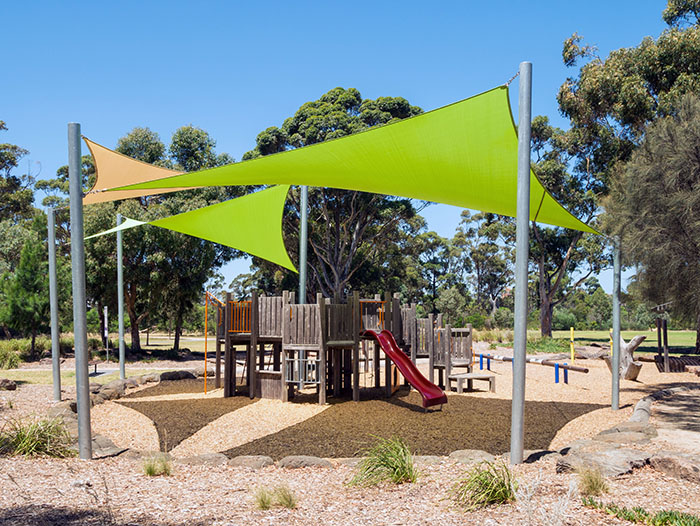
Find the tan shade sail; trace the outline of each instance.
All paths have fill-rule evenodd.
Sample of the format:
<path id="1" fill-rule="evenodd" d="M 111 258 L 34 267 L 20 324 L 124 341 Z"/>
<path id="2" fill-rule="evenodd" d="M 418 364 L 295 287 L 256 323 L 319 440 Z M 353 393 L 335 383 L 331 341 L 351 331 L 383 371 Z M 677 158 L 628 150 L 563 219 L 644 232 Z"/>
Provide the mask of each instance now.
<path id="1" fill-rule="evenodd" d="M 94 159 L 97 179 L 95 184 L 83 199 L 83 204 L 86 205 L 171 192 L 187 189 L 186 187 L 152 190 L 123 190 L 108 192 L 104 190 L 126 185 L 151 181 L 170 176 L 182 174 L 183 172 L 163 168 L 136 160 L 109 149 L 83 137 Z"/>

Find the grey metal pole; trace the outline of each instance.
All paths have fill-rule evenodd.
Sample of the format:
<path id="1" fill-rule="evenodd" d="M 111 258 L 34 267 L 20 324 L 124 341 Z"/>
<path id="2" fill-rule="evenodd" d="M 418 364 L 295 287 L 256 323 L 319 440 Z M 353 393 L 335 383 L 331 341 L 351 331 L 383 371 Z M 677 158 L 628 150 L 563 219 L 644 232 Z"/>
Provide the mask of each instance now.
<path id="1" fill-rule="evenodd" d="M 60 332 L 58 312 L 58 303 L 57 280 L 55 229 L 55 212 L 54 208 L 49 208 L 47 212 L 48 218 L 48 253 L 50 309 L 51 336 L 52 348 L 53 391 L 53 397 L 54 401 L 61 401 L 60 353 Z"/>
<path id="2" fill-rule="evenodd" d="M 108 307 L 106 304 L 103 309 L 104 317 L 104 334 L 106 354 L 106 360 L 109 365 L 109 337 L 108 314 Z"/>
<path id="3" fill-rule="evenodd" d="M 519 114 L 518 137 L 517 200 L 516 235 L 515 300 L 513 381 L 512 390 L 511 441 L 510 461 L 513 465 L 523 462 L 524 432 L 524 416 L 526 361 L 527 327 L 528 262 L 529 254 L 530 173 L 531 122 L 532 63 L 522 61 L 519 72 Z"/>
<path id="4" fill-rule="evenodd" d="M 301 186 L 300 223 L 299 268 L 299 293 L 298 304 L 306 304 L 307 259 L 308 239 L 308 185 Z M 306 352 L 300 349 L 299 356 L 300 360 L 306 359 Z M 300 380 L 298 386 L 299 390 L 304 387 L 302 376 L 300 371 Z"/>
<path id="5" fill-rule="evenodd" d="M 120 379 L 126 379 L 125 366 L 125 352 L 124 329 L 124 294 L 123 271 L 122 238 L 122 231 L 117 231 L 117 262 L 118 300 L 119 346 L 119 369 Z M 122 218 L 121 214 L 117 214 L 117 227 L 122 223 Z"/>
<path id="6" fill-rule="evenodd" d="M 301 186 L 301 201 L 299 255 L 299 294 L 298 303 L 302 304 L 306 304 L 307 259 L 308 237 L 308 186 Z"/>
<path id="7" fill-rule="evenodd" d="M 76 123 L 68 123 L 69 164 L 70 214 L 73 307 L 74 335 L 78 424 L 78 435 L 79 455 L 81 459 L 92 459 L 92 453 L 88 360 L 87 339 L 84 240 L 82 175 L 81 166 L 80 124 Z"/>
<path id="8" fill-rule="evenodd" d="M 612 398 L 611 405 L 613 410 L 619 410 L 620 359 L 620 294 L 621 282 L 620 240 L 618 236 L 613 239 L 613 283 L 612 306 L 613 329 L 612 368 Z"/>

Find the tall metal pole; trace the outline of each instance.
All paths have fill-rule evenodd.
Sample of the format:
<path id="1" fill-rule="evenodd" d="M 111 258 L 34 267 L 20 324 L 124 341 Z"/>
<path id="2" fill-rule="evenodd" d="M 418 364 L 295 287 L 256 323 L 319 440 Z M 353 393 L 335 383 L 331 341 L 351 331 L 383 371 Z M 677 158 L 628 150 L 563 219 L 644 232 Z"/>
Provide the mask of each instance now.
<path id="1" fill-rule="evenodd" d="M 528 262 L 529 252 L 530 173 L 531 111 L 532 79 L 532 63 L 522 61 L 519 72 L 519 109 L 517 187 L 516 249 L 515 286 L 514 341 L 513 346 L 514 352 L 513 373 L 511 429 L 511 443 L 510 460 L 513 465 L 523 462 L 524 432 L 524 418 L 527 324 Z"/>
<path id="2" fill-rule="evenodd" d="M 70 209 L 73 309 L 73 311 L 78 423 L 78 435 L 79 455 L 81 459 L 92 459 L 92 451 L 87 341 L 86 304 L 84 246 L 83 201 L 81 164 L 80 123 L 68 123 Z"/>
<path id="3" fill-rule="evenodd" d="M 306 304 L 307 259 L 308 237 L 308 185 L 301 186 L 300 234 L 299 257 L 299 293 L 298 304 Z M 306 359 L 306 352 L 300 349 L 299 356 L 300 360 Z M 300 375 L 300 380 L 298 384 L 298 389 L 303 389 L 304 385 Z"/>
<path id="4" fill-rule="evenodd" d="M 298 303 L 302 304 L 306 304 L 307 259 L 308 237 L 308 186 L 301 186 L 301 199 L 300 230 L 299 253 L 299 294 Z"/>
<path id="5" fill-rule="evenodd" d="M 119 371 L 120 379 L 126 379 L 125 366 L 125 352 L 124 329 L 124 295 L 123 272 L 122 236 L 122 231 L 117 231 L 117 270 L 118 292 L 117 296 L 118 306 L 118 319 L 119 341 Z M 117 227 L 122 223 L 122 218 L 121 214 L 117 214 Z"/>
<path id="6" fill-rule="evenodd" d="M 60 353 L 60 332 L 58 310 L 57 276 L 56 259 L 55 226 L 55 212 L 54 208 L 49 208 L 47 212 L 48 214 L 48 253 L 50 309 L 51 336 L 52 348 L 53 391 L 53 397 L 54 401 L 61 401 Z"/>
<path id="7" fill-rule="evenodd" d="M 611 405 L 613 410 L 619 410 L 619 392 L 620 370 L 620 304 L 621 272 L 620 249 L 620 240 L 618 236 L 613 239 L 613 284 L 612 311 L 613 325 L 612 370 L 612 398 Z"/>

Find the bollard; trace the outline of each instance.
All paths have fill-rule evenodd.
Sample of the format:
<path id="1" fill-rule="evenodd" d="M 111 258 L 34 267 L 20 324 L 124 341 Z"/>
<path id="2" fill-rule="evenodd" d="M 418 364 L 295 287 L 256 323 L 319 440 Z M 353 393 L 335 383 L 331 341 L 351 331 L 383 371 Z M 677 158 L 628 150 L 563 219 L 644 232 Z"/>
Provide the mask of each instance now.
<path id="1" fill-rule="evenodd" d="M 568 369 L 564 368 L 563 371 L 563 375 L 564 383 L 567 384 L 568 384 Z M 566 365 L 566 363 L 563 364 Z"/>
<path id="2" fill-rule="evenodd" d="M 574 341 L 575 343 L 574 336 L 574 327 L 570 327 L 570 351 L 572 363 L 576 362 L 575 361 L 575 346 Z"/>
<path id="3" fill-rule="evenodd" d="M 559 365 L 557 362 L 554 367 L 555 373 L 555 383 L 559 383 Z"/>
<path id="4" fill-rule="evenodd" d="M 483 354 L 478 355 L 480 356 L 479 360 L 480 370 L 483 370 Z"/>
<path id="5" fill-rule="evenodd" d="M 487 370 L 491 371 L 491 359 L 489 358 L 487 358 Z"/>

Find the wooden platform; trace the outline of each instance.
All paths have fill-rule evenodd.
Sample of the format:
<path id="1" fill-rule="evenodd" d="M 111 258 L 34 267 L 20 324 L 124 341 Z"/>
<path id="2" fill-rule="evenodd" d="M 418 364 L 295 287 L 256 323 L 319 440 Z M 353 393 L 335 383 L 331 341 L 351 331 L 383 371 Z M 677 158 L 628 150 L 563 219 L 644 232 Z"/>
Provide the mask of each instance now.
<path id="1" fill-rule="evenodd" d="M 452 381 L 457 381 L 457 392 L 460 393 L 464 392 L 464 381 L 467 380 L 467 390 L 469 391 L 473 390 L 473 380 L 482 381 L 489 381 L 489 392 L 495 392 L 495 375 L 487 373 L 478 373 L 474 372 L 472 373 L 461 373 L 451 374 L 448 378 L 448 391 L 451 391 Z"/>

